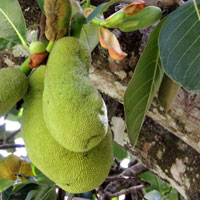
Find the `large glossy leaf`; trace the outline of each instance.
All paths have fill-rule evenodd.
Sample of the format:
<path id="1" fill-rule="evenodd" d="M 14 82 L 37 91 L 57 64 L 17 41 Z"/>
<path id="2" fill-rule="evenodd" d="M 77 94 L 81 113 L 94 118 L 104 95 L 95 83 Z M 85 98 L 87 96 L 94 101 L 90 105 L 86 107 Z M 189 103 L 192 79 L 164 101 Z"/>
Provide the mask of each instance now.
<path id="1" fill-rule="evenodd" d="M 0 179 L 0 194 L 2 192 L 14 184 L 14 181 L 6 179 Z"/>
<path id="2" fill-rule="evenodd" d="M 185 88 L 193 91 L 200 92 L 200 31 L 200 21 L 199 21 L 192 1 L 181 6 L 172 13 L 170 14 L 162 28 L 160 33 L 159 42 L 161 62 L 164 69 L 168 76 L 175 81 L 179 83 Z M 198 6 L 200 10 L 200 4 L 198 0 Z"/>
<path id="3" fill-rule="evenodd" d="M 139 60 L 134 73 L 132 80 L 131 80 L 125 93 L 124 100 L 126 119 L 129 137 L 133 144 L 137 143 L 136 142 L 146 114 L 151 104 L 153 98 L 160 85 L 163 75 L 163 71 L 160 65 L 158 45 L 158 37 L 163 21 L 152 31 L 146 47 L 142 55 Z"/>
<path id="4" fill-rule="evenodd" d="M 2 51 L 2 46 L 5 48 L 10 47 L 17 44 L 21 44 L 21 43 L 25 44 L 26 38 L 26 32 L 25 21 L 19 4 L 17 0 L 0 0 L 0 40 L 1 44 L 0 45 Z"/>

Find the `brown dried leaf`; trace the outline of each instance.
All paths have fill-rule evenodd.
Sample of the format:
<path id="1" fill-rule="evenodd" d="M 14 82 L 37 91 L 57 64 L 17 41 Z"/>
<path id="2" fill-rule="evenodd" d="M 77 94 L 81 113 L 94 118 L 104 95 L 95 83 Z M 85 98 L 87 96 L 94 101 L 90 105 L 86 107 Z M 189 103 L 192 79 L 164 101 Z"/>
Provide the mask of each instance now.
<path id="1" fill-rule="evenodd" d="M 99 31 L 100 38 L 99 36 L 100 40 L 100 43 L 102 47 L 108 49 L 109 55 L 115 60 L 121 60 L 123 59 L 128 55 L 124 52 L 123 52 L 118 41 L 116 37 L 112 32 L 105 28 L 101 27 L 100 28 L 100 33 Z"/>

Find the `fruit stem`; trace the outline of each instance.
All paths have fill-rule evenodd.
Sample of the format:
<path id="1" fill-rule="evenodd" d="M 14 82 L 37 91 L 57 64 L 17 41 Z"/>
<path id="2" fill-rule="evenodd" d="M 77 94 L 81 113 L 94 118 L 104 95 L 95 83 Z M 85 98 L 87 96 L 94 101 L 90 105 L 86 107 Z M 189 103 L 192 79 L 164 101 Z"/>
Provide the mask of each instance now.
<path id="1" fill-rule="evenodd" d="M 48 46 L 47 44 L 46 51 L 49 52 L 50 52 L 54 44 L 54 42 L 53 41 L 49 41 Z"/>
<path id="2" fill-rule="evenodd" d="M 180 88 L 180 85 L 177 83 L 176 83 L 165 74 L 162 81 L 161 86 L 160 86 L 158 94 L 158 98 L 161 104 L 167 113 L 170 108 Z"/>
<path id="3" fill-rule="evenodd" d="M 22 64 L 19 68 L 23 73 L 27 74 L 31 69 L 29 65 L 28 64 L 30 61 L 30 55 Z"/>
<path id="4" fill-rule="evenodd" d="M 86 6 L 87 8 L 90 7 L 90 0 L 87 0 Z"/>

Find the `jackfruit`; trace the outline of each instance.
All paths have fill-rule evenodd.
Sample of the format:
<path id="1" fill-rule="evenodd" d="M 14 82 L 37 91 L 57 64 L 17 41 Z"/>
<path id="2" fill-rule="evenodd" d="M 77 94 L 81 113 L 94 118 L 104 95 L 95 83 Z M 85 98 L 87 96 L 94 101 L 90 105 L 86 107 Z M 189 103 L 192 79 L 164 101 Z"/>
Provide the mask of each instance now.
<path id="1" fill-rule="evenodd" d="M 22 98 L 23 98 L 27 91 L 28 87 L 28 80 L 24 73 L 19 70 L 20 69 L 14 68 L 2 68 L 4 69 L 0 69 L 0 116 L 4 115 Z"/>
<path id="2" fill-rule="evenodd" d="M 32 42 L 30 45 L 29 50 L 31 54 L 35 54 L 44 53 L 46 51 L 46 47 L 45 43 L 44 43 L 40 41 L 34 41 L 36 42 Z"/>
<path id="3" fill-rule="evenodd" d="M 17 179 L 17 174 L 23 174 L 23 175 L 32 177 L 33 175 L 31 167 L 29 163 L 25 161 L 20 159 L 19 157 L 12 154 L 2 160 L 1 162 L 0 160 L 0 179 L 4 179 L 15 180 Z M 21 180 L 24 180 L 24 178 L 20 177 Z"/>
<path id="4" fill-rule="evenodd" d="M 80 193 L 89 191 L 99 186 L 108 175 L 112 162 L 112 144 L 111 133 L 107 134 L 99 144 L 88 152 L 81 152 L 79 153 L 70 151 L 65 148 L 54 140 L 46 127 L 43 119 L 42 106 L 43 81 L 44 67 L 40 67 L 31 75 L 29 82 L 29 91 L 25 98 L 24 109 L 22 119 L 22 133 L 24 138 L 27 151 L 30 158 L 34 165 L 40 170 L 49 178 L 65 190 L 71 193 Z"/>
<path id="5" fill-rule="evenodd" d="M 46 26 L 45 35 L 48 40 L 53 41 L 57 40 L 63 37 L 67 34 L 68 34 L 72 11 L 71 1 L 69 0 L 45 0 L 44 4 L 44 8 L 46 16 Z"/>
<path id="6" fill-rule="evenodd" d="M 105 136 L 108 131 L 108 125 L 107 110 L 104 102 L 101 96 L 88 78 L 88 73 L 91 59 L 89 51 L 83 42 L 78 39 L 71 37 L 66 37 L 57 41 L 53 47 L 48 59 L 45 74 L 45 79 L 43 99 L 43 114 L 46 125 L 49 131 L 56 141 L 66 148 L 72 151 L 79 152 L 88 151 L 97 145 Z"/>

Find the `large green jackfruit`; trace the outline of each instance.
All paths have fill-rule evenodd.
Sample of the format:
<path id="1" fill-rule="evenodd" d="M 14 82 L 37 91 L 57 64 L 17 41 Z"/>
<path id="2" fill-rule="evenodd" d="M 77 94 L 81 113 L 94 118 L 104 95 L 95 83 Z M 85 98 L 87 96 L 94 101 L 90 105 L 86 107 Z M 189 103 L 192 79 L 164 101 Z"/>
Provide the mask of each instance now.
<path id="1" fill-rule="evenodd" d="M 28 80 L 25 74 L 18 69 L 16 68 L 2 68 L 4 69 L 0 69 L 0 116 L 4 115 L 22 98 L 23 98 L 27 91 L 28 87 Z"/>
<path id="2" fill-rule="evenodd" d="M 25 98 L 24 109 L 22 119 L 22 133 L 24 138 L 27 151 L 30 158 L 33 163 L 37 167 L 48 177 L 65 190 L 72 193 L 80 193 L 92 190 L 100 185 L 108 175 L 112 161 L 112 142 L 110 133 L 94 148 L 87 152 L 81 152 L 79 153 L 70 151 L 65 148 L 55 141 L 45 126 L 45 123 L 43 119 L 42 108 L 43 77 L 44 67 L 40 67 L 31 75 L 30 80 L 29 91 Z"/>
<path id="3" fill-rule="evenodd" d="M 45 73 L 45 80 L 43 100 L 43 113 L 46 124 L 51 134 L 59 144 L 72 151 L 79 152 L 88 151 L 99 143 L 105 136 L 108 130 L 108 122 L 106 106 L 101 96 L 88 78 L 88 73 L 91 59 L 89 51 L 83 42 L 78 39 L 71 37 L 65 37 L 56 42 L 49 56 Z"/>

